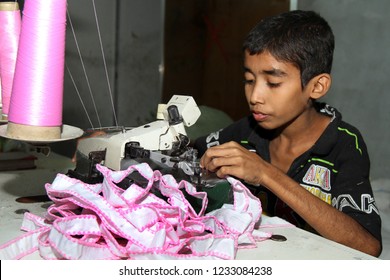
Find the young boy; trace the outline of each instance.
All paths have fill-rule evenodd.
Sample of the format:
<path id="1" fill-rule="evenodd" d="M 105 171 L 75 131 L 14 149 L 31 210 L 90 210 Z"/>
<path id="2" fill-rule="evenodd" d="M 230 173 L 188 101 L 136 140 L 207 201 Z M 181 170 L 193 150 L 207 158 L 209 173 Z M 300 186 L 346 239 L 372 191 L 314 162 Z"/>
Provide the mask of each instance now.
<path id="1" fill-rule="evenodd" d="M 201 166 L 210 172 L 214 172 L 220 177 L 233 176 L 247 183 L 249 188 L 261 199 L 263 209 L 267 215 L 277 215 L 302 228 L 309 229 L 329 239 L 377 257 L 381 251 L 381 220 L 374 200 L 369 178 L 370 164 L 366 146 L 360 133 L 356 128 L 342 121 L 340 113 L 336 109 L 316 101 L 327 93 L 331 85 L 331 70 L 334 47 L 334 36 L 327 22 L 315 12 L 307 11 L 292 11 L 265 19 L 258 23 L 249 34 L 244 43 L 244 62 L 245 94 L 251 113 L 249 117 L 244 118 L 222 130 L 197 140 L 195 146 L 202 155 L 200 162 Z"/>

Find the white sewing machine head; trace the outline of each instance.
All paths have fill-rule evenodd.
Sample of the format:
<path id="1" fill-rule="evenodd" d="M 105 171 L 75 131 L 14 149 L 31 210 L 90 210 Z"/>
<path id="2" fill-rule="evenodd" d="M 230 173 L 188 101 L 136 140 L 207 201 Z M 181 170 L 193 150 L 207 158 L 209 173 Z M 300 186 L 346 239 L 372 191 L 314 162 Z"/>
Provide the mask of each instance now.
<path id="1" fill-rule="evenodd" d="M 77 165 L 74 171 L 70 171 L 69 175 L 80 179 L 87 182 L 93 182 L 99 174 L 95 174 L 95 164 L 101 164 L 114 170 L 124 170 L 130 165 L 142 162 L 147 162 L 158 168 L 170 168 L 177 167 L 181 169 L 188 175 L 194 175 L 194 163 L 197 155 L 195 150 L 188 147 L 190 140 L 187 135 L 185 128 L 193 125 L 198 119 L 200 115 L 200 111 L 192 96 L 174 95 L 167 104 L 160 104 L 157 111 L 157 120 L 153 122 L 131 129 L 105 129 L 103 135 L 79 140 L 77 152 Z"/>

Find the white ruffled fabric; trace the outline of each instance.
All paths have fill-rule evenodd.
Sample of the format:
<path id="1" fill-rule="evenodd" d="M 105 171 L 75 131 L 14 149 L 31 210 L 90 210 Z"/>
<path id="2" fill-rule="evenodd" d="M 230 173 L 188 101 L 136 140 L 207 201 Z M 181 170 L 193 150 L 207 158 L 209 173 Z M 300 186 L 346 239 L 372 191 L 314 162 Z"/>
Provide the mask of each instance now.
<path id="1" fill-rule="evenodd" d="M 113 171 L 101 165 L 96 166 L 105 177 L 102 184 L 89 185 L 60 173 L 51 184 L 45 184 L 46 191 L 53 203 L 48 209 L 44 218 L 29 213 L 25 214 L 22 230 L 26 230 L 25 234 L 0 246 L 0 259 L 19 259 L 38 250 L 42 259 L 85 259 L 89 260 L 102 259 L 234 259 L 238 248 L 255 248 L 257 241 L 269 238 L 272 234 L 255 230 L 255 226 L 259 224 L 262 211 L 261 204 L 240 181 L 227 177 L 232 189 L 234 200 L 233 204 L 226 204 L 220 209 L 205 213 L 208 201 L 206 192 L 198 192 L 193 185 L 186 181 L 177 182 L 172 175 L 163 175 L 158 171 L 154 171 L 145 162 L 121 171 Z M 133 184 L 125 190 L 116 185 L 134 171 L 139 172 L 149 183 L 144 187 Z M 185 197 L 185 193 L 202 200 L 202 206 L 198 214 Z M 150 191 L 155 187 L 166 199 L 159 198 Z"/>

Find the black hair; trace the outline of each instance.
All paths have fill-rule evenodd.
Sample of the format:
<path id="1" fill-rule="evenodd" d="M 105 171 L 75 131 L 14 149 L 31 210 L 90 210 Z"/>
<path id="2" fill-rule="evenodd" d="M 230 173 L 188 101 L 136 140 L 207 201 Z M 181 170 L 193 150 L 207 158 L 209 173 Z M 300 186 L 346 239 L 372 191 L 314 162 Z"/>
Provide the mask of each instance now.
<path id="1" fill-rule="evenodd" d="M 246 38 L 243 45 L 244 51 L 248 51 L 250 55 L 261 54 L 259 53 L 268 52 L 278 60 L 294 64 L 300 70 L 302 87 L 305 87 L 310 80 L 317 75 L 324 73 L 330 74 L 332 66 L 334 47 L 334 35 L 327 21 L 318 14 L 312 11 L 293 10 L 289 12 L 283 13 L 276 16 L 268 17 L 260 21 L 250 32 Z"/>

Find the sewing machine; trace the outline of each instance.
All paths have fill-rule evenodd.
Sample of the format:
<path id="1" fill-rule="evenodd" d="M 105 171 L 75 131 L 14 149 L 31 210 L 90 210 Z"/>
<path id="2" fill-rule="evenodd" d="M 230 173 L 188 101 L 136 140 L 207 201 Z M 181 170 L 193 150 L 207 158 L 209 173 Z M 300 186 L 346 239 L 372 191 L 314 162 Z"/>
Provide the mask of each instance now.
<path id="1" fill-rule="evenodd" d="M 113 170 L 123 170 L 132 165 L 137 163 L 146 162 L 154 169 L 160 170 L 164 173 L 171 173 L 180 177 L 186 175 L 195 180 L 200 171 L 197 161 L 197 151 L 189 147 L 190 140 L 186 133 L 185 127 L 192 126 L 198 119 L 201 113 L 192 96 L 174 95 L 167 104 L 160 104 L 157 111 L 157 120 L 153 122 L 134 128 L 129 129 L 123 128 L 110 128 L 104 129 L 104 134 L 96 137 L 87 138 L 79 140 L 77 152 L 76 156 L 77 162 L 75 170 L 70 170 L 69 175 L 89 183 L 93 183 L 98 182 L 102 179 L 100 173 L 95 169 L 96 164 L 101 164 Z"/>
<path id="2" fill-rule="evenodd" d="M 206 192 L 208 196 L 207 212 L 221 207 L 226 203 L 231 203 L 233 198 L 230 185 L 226 179 L 219 178 L 213 173 L 203 172 L 199 165 L 197 151 L 189 146 L 190 140 L 184 128 L 194 124 L 200 116 L 200 110 L 192 97 L 188 96 L 174 95 L 167 104 L 160 104 L 157 111 L 157 120 L 153 122 L 132 129 L 118 128 L 107 128 L 102 135 L 95 137 L 80 139 L 76 155 L 76 169 L 68 171 L 68 176 L 76 178 L 90 184 L 102 182 L 103 177 L 96 167 L 97 163 L 103 165 L 113 170 L 124 170 L 132 165 L 146 162 L 154 170 L 158 170 L 163 174 L 170 174 L 178 181 L 185 180 L 191 182 L 200 191 Z M 117 185 L 125 190 L 133 183 L 143 186 L 147 186 L 147 181 L 137 172 L 133 172 Z M 201 205 L 199 200 L 188 197 L 194 209 L 199 210 Z M 152 187 L 151 193 L 160 194 Z"/>

